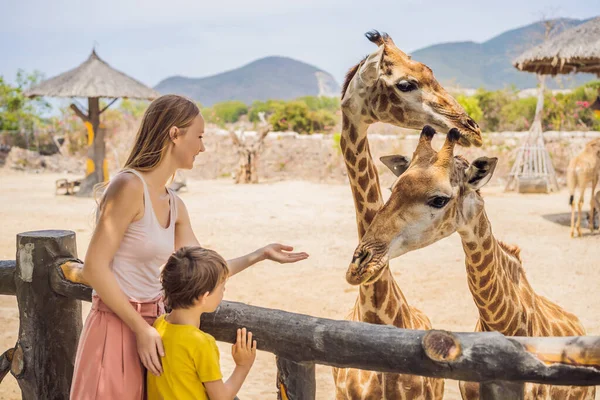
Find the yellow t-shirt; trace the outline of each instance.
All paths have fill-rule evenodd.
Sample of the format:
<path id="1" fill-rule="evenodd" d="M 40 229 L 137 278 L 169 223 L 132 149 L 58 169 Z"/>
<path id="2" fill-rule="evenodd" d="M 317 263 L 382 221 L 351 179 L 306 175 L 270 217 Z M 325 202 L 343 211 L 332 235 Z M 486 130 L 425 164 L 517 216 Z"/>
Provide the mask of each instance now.
<path id="1" fill-rule="evenodd" d="M 219 360 L 219 352 L 214 337 L 193 326 L 172 324 L 166 321 L 164 315 L 156 319 L 154 326 L 161 336 L 166 356 L 161 358 L 163 371 L 159 378 L 148 371 L 147 378 L 147 386 L 148 400 L 165 400 L 170 399 L 187 400 L 209 400 L 203 383 L 222 379 Z"/>

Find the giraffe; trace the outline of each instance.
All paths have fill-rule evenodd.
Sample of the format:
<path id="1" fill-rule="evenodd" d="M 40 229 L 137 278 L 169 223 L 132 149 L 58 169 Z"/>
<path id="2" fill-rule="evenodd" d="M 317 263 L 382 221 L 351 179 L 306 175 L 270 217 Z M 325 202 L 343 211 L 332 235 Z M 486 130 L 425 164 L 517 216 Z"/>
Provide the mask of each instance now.
<path id="1" fill-rule="evenodd" d="M 265 139 L 272 129 L 271 125 L 264 119 L 264 113 L 259 113 L 262 122 L 262 126 L 254 139 L 245 138 L 243 132 L 239 138 L 234 130 L 230 130 L 229 134 L 239 158 L 237 169 L 235 173 L 235 183 L 250 183 L 254 184 L 258 183 L 258 158 L 263 149 Z"/>
<path id="2" fill-rule="evenodd" d="M 508 336 L 580 336 L 586 333 L 577 317 L 536 293 L 526 278 L 518 247 L 505 244 L 494 237 L 479 189 L 490 180 L 497 162 L 497 158 L 480 157 L 471 163 L 459 156 L 453 156 L 454 145 L 460 140 L 461 132 L 451 129 L 440 152 L 435 151 L 430 144 L 436 130 L 427 125 L 422 131 L 419 142 L 411 160 L 403 156 L 389 156 L 381 159 L 398 177 L 392 187 L 392 192 L 386 204 L 379 210 L 356 249 L 347 274 L 354 276 L 373 275 L 387 268 L 388 260 L 429 245 L 457 231 L 462 239 L 469 287 L 479 314 L 475 331 L 497 331 Z M 525 385 L 525 399 L 594 399 L 595 388 L 529 384 Z M 463 399 L 479 399 L 479 383 L 461 381 L 460 386 Z"/>
<path id="3" fill-rule="evenodd" d="M 594 196 L 595 190 L 600 173 L 600 139 L 594 139 L 586 144 L 585 148 L 575 157 L 570 160 L 567 171 L 567 180 L 570 196 L 569 203 L 571 206 L 571 237 L 575 236 L 576 229 L 578 236 L 582 236 L 581 227 L 581 220 L 582 208 L 584 200 L 584 193 L 588 185 L 591 185 L 591 193 L 590 210 L 588 218 L 591 233 L 594 233 L 594 223 L 590 222 L 594 220 L 595 212 L 594 212 L 596 204 Z M 578 210 L 577 217 L 577 221 L 575 221 L 575 214 L 574 193 L 579 188 L 579 199 L 577 205 Z"/>
<path id="4" fill-rule="evenodd" d="M 463 109 L 436 81 L 431 70 L 423 64 L 412 60 L 396 46 L 387 34 L 371 31 L 366 34 L 367 38 L 377 45 L 377 49 L 348 71 L 343 87 L 341 104 L 342 114 L 342 131 L 340 142 L 355 203 L 356 218 L 359 238 L 363 235 L 377 211 L 383 204 L 378 175 L 370 153 L 367 137 L 367 129 L 370 124 L 380 121 L 408 128 L 420 129 L 425 123 L 431 123 L 442 128 L 456 127 L 463 132 L 463 145 L 482 145 L 479 128 Z M 430 321 L 421 311 L 409 305 L 386 264 L 377 275 L 367 276 L 360 280 L 347 279 L 350 284 L 359 285 L 358 299 L 347 319 L 378 324 L 387 324 L 409 329 L 431 329 Z M 443 380 L 417 376 L 379 373 L 354 369 L 333 369 L 337 399 L 440 399 L 443 395 Z"/>

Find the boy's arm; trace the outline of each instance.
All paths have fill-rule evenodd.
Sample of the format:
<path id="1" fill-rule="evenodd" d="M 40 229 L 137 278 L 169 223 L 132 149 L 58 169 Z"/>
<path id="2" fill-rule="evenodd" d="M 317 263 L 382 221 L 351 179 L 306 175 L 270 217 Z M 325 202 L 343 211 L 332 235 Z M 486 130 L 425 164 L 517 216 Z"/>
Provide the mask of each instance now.
<path id="1" fill-rule="evenodd" d="M 248 367 L 243 367 L 238 366 L 237 365 L 227 382 L 223 382 L 223 380 L 213 381 L 204 383 L 208 397 L 212 400 L 233 400 L 239 391 L 243 383 L 249 372 L 250 368 Z"/>

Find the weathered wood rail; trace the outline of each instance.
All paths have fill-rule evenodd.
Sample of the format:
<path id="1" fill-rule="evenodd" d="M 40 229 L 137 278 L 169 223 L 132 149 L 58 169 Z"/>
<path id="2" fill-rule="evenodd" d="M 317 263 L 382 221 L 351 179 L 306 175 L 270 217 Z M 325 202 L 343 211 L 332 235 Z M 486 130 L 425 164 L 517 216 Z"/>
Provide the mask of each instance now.
<path id="1" fill-rule="evenodd" d="M 277 357 L 277 386 L 280 399 L 297 399 L 306 400 L 315 398 L 315 364 L 473 381 L 482 383 L 482 399 L 522 399 L 523 382 L 587 386 L 600 384 L 600 337 L 554 337 L 550 338 L 506 337 L 498 333 L 456 333 L 436 330 L 428 331 L 406 330 L 388 326 L 327 319 L 224 301 L 216 312 L 202 316 L 202 327 L 220 341 L 234 343 L 236 328 L 244 326 L 253 332 L 260 350 L 274 353 Z M 0 261 L 0 294 L 17 296 L 20 314 L 20 325 L 17 345 L 0 356 L 0 382 L 10 369 L 20 385 L 24 399 L 51 398 L 67 398 L 72 377 L 77 342 L 82 326 L 80 301 L 91 301 L 91 288 L 83 281 L 81 273 L 83 264 L 77 258 L 74 233 L 69 231 L 38 231 L 18 234 L 16 260 Z"/>

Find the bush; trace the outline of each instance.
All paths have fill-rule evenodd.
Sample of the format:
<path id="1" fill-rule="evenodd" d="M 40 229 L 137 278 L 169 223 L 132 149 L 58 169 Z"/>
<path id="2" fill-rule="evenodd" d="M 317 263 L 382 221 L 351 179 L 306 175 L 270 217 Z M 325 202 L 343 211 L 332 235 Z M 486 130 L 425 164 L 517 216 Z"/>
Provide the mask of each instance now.
<path id="1" fill-rule="evenodd" d="M 221 125 L 228 123 L 234 123 L 238 121 L 241 116 L 248 113 L 248 108 L 246 104 L 241 101 L 233 100 L 235 101 L 229 101 L 217 103 L 210 107 L 202 109 L 202 113 L 205 119 L 209 122 Z"/>
<path id="2" fill-rule="evenodd" d="M 480 121 L 483 117 L 483 113 L 479 105 L 478 97 L 468 97 L 464 95 L 460 95 L 455 98 L 458 102 L 465 110 L 470 117 L 476 121 Z"/>
<path id="3" fill-rule="evenodd" d="M 335 123 L 335 117 L 331 112 L 324 110 L 311 111 L 308 105 L 304 101 L 296 100 L 284 104 L 273 113 L 269 119 L 274 131 L 294 131 L 300 133 L 312 134 L 316 131 L 323 131 L 331 128 Z"/>
<path id="4" fill-rule="evenodd" d="M 281 100 L 268 100 L 264 102 L 262 101 L 254 101 L 250 107 L 249 116 L 249 120 L 252 122 L 260 122 L 259 113 L 264 111 L 267 121 L 271 115 L 282 108 L 285 104 L 285 102 Z"/>

